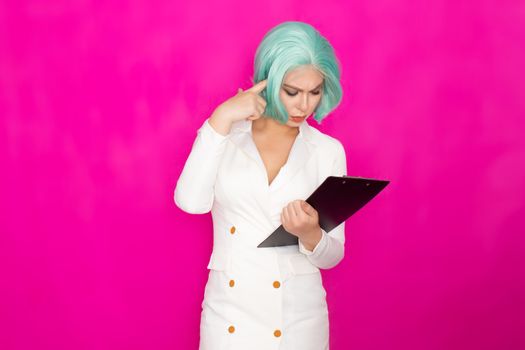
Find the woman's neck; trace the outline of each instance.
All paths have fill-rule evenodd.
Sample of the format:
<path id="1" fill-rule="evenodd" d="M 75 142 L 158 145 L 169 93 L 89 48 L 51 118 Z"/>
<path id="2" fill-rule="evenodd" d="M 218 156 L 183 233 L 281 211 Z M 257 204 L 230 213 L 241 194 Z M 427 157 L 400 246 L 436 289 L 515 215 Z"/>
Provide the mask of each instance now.
<path id="1" fill-rule="evenodd" d="M 252 121 L 252 132 L 264 134 L 269 135 L 273 135 L 281 137 L 293 137 L 297 136 L 299 132 L 299 128 L 286 125 L 279 122 L 271 117 L 264 116 L 260 118 Z"/>

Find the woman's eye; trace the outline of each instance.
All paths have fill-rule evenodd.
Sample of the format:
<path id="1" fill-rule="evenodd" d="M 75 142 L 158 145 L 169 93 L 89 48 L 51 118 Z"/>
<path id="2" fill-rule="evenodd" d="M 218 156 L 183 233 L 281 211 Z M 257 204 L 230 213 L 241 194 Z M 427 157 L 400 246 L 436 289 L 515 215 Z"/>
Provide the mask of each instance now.
<path id="1" fill-rule="evenodd" d="M 295 96 L 299 93 L 298 92 L 292 93 L 286 90 L 284 90 L 287 94 L 287 95 L 291 96 Z M 312 92 L 310 92 L 314 95 L 319 95 L 321 91 L 319 89 L 318 91 Z"/>

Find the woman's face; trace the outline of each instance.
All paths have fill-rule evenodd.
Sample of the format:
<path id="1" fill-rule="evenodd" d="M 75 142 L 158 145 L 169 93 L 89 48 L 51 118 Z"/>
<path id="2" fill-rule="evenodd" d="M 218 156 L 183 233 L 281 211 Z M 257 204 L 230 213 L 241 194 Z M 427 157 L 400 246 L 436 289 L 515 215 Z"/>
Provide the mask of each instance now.
<path id="1" fill-rule="evenodd" d="M 323 75 L 311 65 L 305 65 L 294 69 L 288 72 L 284 77 L 279 94 L 280 98 L 288 113 L 288 120 L 286 125 L 294 127 L 298 126 L 312 114 L 320 102 L 323 92 L 322 87 L 324 79 Z"/>

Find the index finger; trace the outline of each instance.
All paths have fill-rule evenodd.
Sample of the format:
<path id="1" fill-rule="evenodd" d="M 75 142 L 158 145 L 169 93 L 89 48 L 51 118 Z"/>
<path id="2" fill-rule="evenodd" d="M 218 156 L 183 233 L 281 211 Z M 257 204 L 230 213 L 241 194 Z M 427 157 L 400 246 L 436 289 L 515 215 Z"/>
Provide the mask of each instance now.
<path id="1" fill-rule="evenodd" d="M 257 94 L 263 91 L 267 84 L 267 79 L 263 80 L 254 85 L 250 88 L 245 91 L 248 91 L 254 92 Z"/>

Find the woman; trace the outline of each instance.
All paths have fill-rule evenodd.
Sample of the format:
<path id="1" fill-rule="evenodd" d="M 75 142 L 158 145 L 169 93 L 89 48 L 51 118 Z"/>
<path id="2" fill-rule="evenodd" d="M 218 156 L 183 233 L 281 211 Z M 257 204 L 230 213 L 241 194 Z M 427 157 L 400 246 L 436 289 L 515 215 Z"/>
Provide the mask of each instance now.
<path id="1" fill-rule="evenodd" d="M 311 116 L 319 123 L 341 101 L 340 70 L 331 45 L 310 25 L 299 22 L 284 22 L 268 32 L 257 49 L 255 60 L 255 85 L 220 104 L 200 128 L 175 190 L 174 199 L 178 207 L 189 213 L 213 213 L 214 246 L 208 266 L 209 274 L 202 305 L 200 350 L 227 349 L 284 349 L 319 350 L 329 348 L 329 329 L 326 296 L 319 270 L 336 266 L 344 256 L 344 222 L 328 233 L 320 228 L 316 210 L 304 201 L 329 175 L 346 176 L 346 160 L 344 148 L 339 141 L 309 126 L 305 120 Z M 299 245 L 270 248 L 256 248 L 262 241 L 281 224 L 299 239 Z"/>

